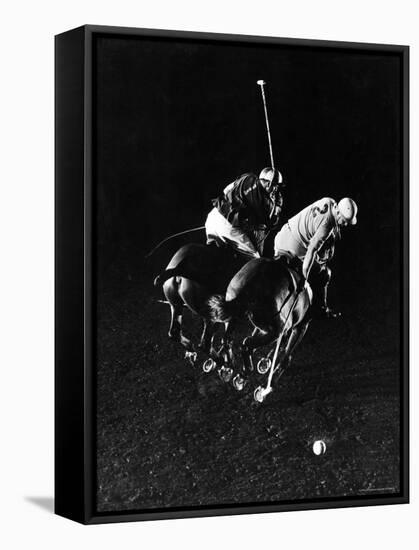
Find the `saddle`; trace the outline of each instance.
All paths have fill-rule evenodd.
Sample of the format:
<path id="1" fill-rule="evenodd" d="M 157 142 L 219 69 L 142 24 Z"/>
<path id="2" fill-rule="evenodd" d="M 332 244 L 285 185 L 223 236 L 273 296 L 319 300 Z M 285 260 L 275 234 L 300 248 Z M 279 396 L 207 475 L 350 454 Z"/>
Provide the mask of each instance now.
<path id="1" fill-rule="evenodd" d="M 289 270 L 292 274 L 294 278 L 301 277 L 303 276 L 302 270 L 303 262 L 298 258 L 294 256 L 288 252 L 284 252 L 279 256 L 273 260 L 281 265 L 282 265 Z"/>

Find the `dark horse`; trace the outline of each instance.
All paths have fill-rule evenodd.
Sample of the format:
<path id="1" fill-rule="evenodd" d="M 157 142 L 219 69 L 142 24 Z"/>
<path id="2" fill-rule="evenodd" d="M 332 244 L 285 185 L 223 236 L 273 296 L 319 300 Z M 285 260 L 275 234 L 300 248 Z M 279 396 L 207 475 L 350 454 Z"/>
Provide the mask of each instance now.
<path id="1" fill-rule="evenodd" d="M 257 401 L 262 402 L 267 394 L 271 393 L 273 376 L 278 370 L 280 376 L 291 363 L 293 351 L 304 336 L 311 319 L 308 312 L 312 302 L 313 294 L 308 282 L 303 285 L 302 275 L 288 265 L 286 257 L 273 260 L 262 258 L 251 260 L 243 266 L 230 282 L 225 295 L 212 296 L 209 301 L 213 321 L 226 322 L 226 333 L 231 332 L 231 325 L 237 319 L 247 315 L 254 327 L 253 333 L 243 341 L 242 350 L 245 369 L 252 371 L 253 367 L 252 355 L 254 350 L 262 346 L 271 344 L 276 341 L 276 345 L 269 355 L 258 363 L 258 371 L 262 374 L 269 372 L 266 388 L 260 387 L 256 388 L 254 396 Z"/>
<path id="2" fill-rule="evenodd" d="M 186 350 L 186 356 L 193 361 L 196 357 L 197 349 L 192 342 L 182 331 L 182 319 L 184 306 L 203 319 L 204 323 L 203 331 L 198 348 L 217 361 L 220 359 L 213 346 L 213 338 L 219 322 L 211 317 L 211 311 L 208 304 L 211 297 L 216 294 L 224 294 L 227 287 L 233 276 L 247 260 L 247 258 L 235 253 L 230 248 L 192 243 L 181 247 L 174 255 L 167 266 L 165 271 L 155 278 L 155 286 L 163 285 L 163 291 L 171 309 L 171 321 L 169 331 L 169 338 L 179 342 Z"/>
<path id="3" fill-rule="evenodd" d="M 232 340 L 236 320 L 248 316 L 254 327 L 253 333 L 243 341 L 242 350 L 245 371 L 253 371 L 252 353 L 256 348 L 276 341 L 278 345 L 258 366 L 258 370 L 262 375 L 269 371 L 267 388 L 256 388 L 255 397 L 259 402 L 270 392 L 273 374 L 283 365 L 288 366 L 291 360 L 291 354 L 306 332 L 310 320 L 307 313 L 312 301 L 312 293 L 308 283 L 298 292 L 302 276 L 289 266 L 285 260 L 255 259 L 246 262 L 246 258 L 232 255 L 232 250 L 196 244 L 191 244 L 183 247 L 173 256 L 165 271 L 155 279 L 155 285 L 163 284 L 163 290 L 171 309 L 171 320 L 169 336 L 183 345 L 189 358 L 196 357 L 196 349 L 191 341 L 182 333 L 182 316 L 184 305 L 204 320 L 204 326 L 199 347 L 217 362 L 220 358 L 220 351 L 216 352 L 212 344 L 216 329 L 221 322 L 225 327 L 222 347 L 221 364 L 232 359 Z"/>

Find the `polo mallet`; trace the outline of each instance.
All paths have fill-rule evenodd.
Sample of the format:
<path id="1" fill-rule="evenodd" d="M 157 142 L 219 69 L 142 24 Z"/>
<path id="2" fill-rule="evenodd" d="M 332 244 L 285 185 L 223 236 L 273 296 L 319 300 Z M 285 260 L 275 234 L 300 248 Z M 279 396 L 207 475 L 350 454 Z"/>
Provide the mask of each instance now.
<path id="1" fill-rule="evenodd" d="M 270 368 L 267 384 L 265 388 L 260 386 L 255 389 L 254 394 L 254 399 L 261 403 L 265 398 L 272 390 L 272 381 L 273 375 L 276 371 L 275 365 L 279 351 L 280 346 L 284 335 L 286 330 L 288 321 L 295 307 L 301 292 L 297 292 L 294 300 L 292 304 L 286 317 L 282 331 L 277 340 L 274 354 Z"/>
<path id="2" fill-rule="evenodd" d="M 270 129 L 268 115 L 266 99 L 264 87 L 267 83 L 263 80 L 258 80 L 257 83 L 260 86 L 261 90 L 262 97 L 264 109 L 265 118 L 268 138 L 268 142 L 270 155 L 271 163 L 272 168 L 275 168 L 273 156 Z"/>
<path id="3" fill-rule="evenodd" d="M 165 243 L 170 240 L 176 237 L 184 235 L 192 232 L 199 231 L 205 229 L 205 225 L 195 228 L 194 228 L 177 233 L 173 234 L 159 242 L 145 257 L 145 259 L 149 258 L 153 253 Z"/>
<path id="4" fill-rule="evenodd" d="M 268 115 L 266 99 L 264 85 L 265 87 L 266 83 L 263 79 L 257 81 L 257 83 L 260 87 L 261 91 L 265 117 L 266 125 L 268 140 L 269 150 L 271 162 L 271 166 L 274 170 L 275 167 L 272 148 L 272 144 L 270 130 Z M 275 202 L 273 202 L 269 218 L 271 218 L 274 212 L 275 208 Z"/>

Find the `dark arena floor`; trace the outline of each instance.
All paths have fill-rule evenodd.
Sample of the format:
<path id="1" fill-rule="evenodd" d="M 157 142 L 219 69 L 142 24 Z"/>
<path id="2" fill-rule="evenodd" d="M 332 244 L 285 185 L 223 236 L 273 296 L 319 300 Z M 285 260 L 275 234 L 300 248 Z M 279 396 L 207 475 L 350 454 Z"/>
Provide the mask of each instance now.
<path id="1" fill-rule="evenodd" d="M 400 486 L 400 380 L 400 355 L 396 337 L 387 337 L 398 333 L 398 316 L 381 316 L 367 302 L 360 313 L 354 306 L 343 308 L 343 318 L 331 321 L 313 321 L 301 345 L 296 352 L 292 368 L 284 375 L 263 404 L 254 402 L 252 391 L 240 393 L 219 379 L 216 373 L 204 374 L 201 369 L 202 356 L 194 368 L 185 360 L 183 349 L 168 339 L 169 309 L 157 301 L 163 297 L 152 285 L 152 276 L 147 274 L 142 281 L 138 275 L 129 275 L 102 287 L 99 292 L 97 326 L 97 505 L 99 512 L 207 505 L 238 504 L 397 493 Z M 198 335 L 202 323 L 187 312 L 184 331 Z M 319 438 L 328 446 L 325 455 L 315 456 L 311 445 Z"/>

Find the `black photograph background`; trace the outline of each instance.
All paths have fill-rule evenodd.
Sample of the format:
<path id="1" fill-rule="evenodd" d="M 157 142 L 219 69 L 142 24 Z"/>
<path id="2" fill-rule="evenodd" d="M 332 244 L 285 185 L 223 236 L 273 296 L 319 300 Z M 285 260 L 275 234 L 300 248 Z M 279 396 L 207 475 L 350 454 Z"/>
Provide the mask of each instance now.
<path id="1" fill-rule="evenodd" d="M 368 51 L 179 39 L 96 36 L 94 49 L 95 159 L 97 322 L 97 508 L 99 512 L 274 502 L 395 494 L 400 491 L 401 217 L 401 59 L 398 55 Z M 359 206 L 358 225 L 344 229 L 332 264 L 331 305 L 344 312 L 341 320 L 313 322 L 299 349 L 293 367 L 272 394 L 270 402 L 260 406 L 185 362 L 182 349 L 168 339 L 169 312 L 159 289 L 153 288 L 153 278 L 165 267 L 173 253 L 185 242 L 205 242 L 204 230 L 170 240 L 146 260 L 145 255 L 160 241 L 172 234 L 204 225 L 213 198 L 242 172 L 258 172 L 270 164 L 263 110 L 257 79 L 265 79 L 275 161 L 286 182 L 283 222 L 320 197 L 352 197 Z M 328 452 L 320 458 L 311 453 L 311 443 L 319 437 L 328 443 Z M 189 316 L 186 329 L 198 333 L 200 321 Z"/>

